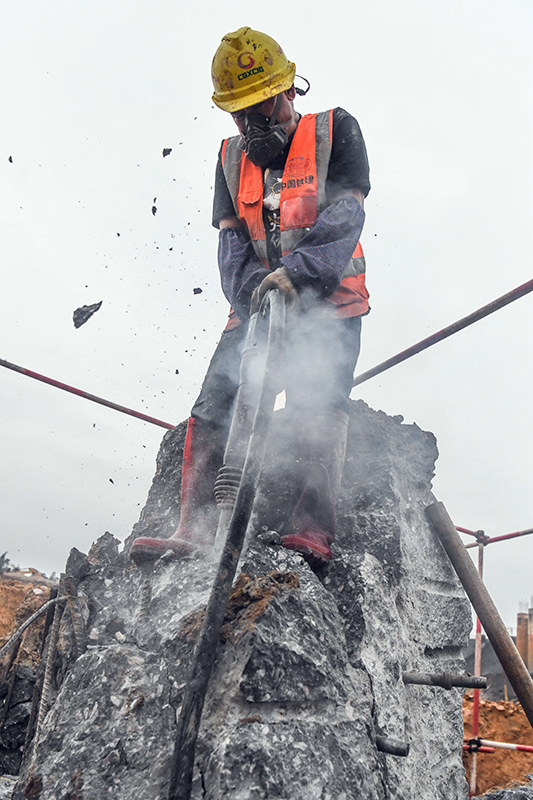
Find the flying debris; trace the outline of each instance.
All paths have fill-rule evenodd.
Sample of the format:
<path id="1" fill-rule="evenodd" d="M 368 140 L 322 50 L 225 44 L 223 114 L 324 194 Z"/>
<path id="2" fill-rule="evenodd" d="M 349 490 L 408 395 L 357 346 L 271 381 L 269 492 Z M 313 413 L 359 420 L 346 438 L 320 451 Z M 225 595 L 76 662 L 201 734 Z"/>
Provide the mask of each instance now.
<path id="1" fill-rule="evenodd" d="M 85 305 L 78 308 L 73 312 L 73 320 L 75 328 L 79 328 L 88 321 L 93 314 L 100 309 L 103 301 L 90 305 Z"/>
<path id="2" fill-rule="evenodd" d="M 152 209 L 152 214 L 155 216 L 157 212 L 157 208 L 155 204 L 156 203 L 157 197 L 154 197 L 153 202 Z"/>
<path id="3" fill-rule="evenodd" d="M 13 159 L 12 156 L 8 156 L 10 157 L 8 159 L 9 163 L 13 163 Z"/>
<path id="4" fill-rule="evenodd" d="M 162 152 L 163 157 L 169 156 L 172 151 L 172 148 L 164 148 Z"/>
<path id="5" fill-rule="evenodd" d="M 203 290 L 200 288 L 198 287 L 193 289 L 193 293 L 196 295 L 202 293 Z"/>

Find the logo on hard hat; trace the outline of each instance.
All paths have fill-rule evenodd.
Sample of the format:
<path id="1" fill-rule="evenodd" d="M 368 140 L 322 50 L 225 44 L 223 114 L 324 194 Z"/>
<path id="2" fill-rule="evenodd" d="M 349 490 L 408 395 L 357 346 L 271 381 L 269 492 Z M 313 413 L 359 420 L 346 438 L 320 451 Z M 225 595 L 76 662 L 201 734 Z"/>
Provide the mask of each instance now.
<path id="1" fill-rule="evenodd" d="M 253 75 L 259 74 L 264 72 L 264 68 L 261 66 L 254 68 L 242 73 L 237 76 L 239 81 L 243 80 Z"/>
<path id="2" fill-rule="evenodd" d="M 245 51 L 238 56 L 237 62 L 238 66 L 242 69 L 248 69 L 254 66 L 255 60 L 250 52 Z"/>

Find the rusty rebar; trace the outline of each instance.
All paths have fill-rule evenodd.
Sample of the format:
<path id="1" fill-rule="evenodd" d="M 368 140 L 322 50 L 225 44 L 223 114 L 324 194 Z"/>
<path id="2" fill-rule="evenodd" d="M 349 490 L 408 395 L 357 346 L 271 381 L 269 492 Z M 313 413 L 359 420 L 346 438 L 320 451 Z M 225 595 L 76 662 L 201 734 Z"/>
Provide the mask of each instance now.
<path id="1" fill-rule="evenodd" d="M 143 569 L 148 571 L 144 578 L 141 590 L 141 597 L 138 618 L 138 622 L 141 623 L 148 618 L 152 596 L 152 570 L 153 564 L 149 562 L 143 565 Z"/>
<path id="2" fill-rule="evenodd" d="M 409 753 L 410 747 L 409 743 L 408 743 L 382 736 L 376 736 L 376 748 L 381 752 L 400 757 L 407 757 Z"/>
<path id="3" fill-rule="evenodd" d="M 76 652 L 76 659 L 85 652 L 87 647 L 87 642 L 86 627 L 81 613 L 75 580 L 72 576 L 65 576 L 65 590 L 67 599 L 67 603 L 70 613 L 72 622 Z"/>
<path id="4" fill-rule="evenodd" d="M 15 633 L 10 638 L 6 644 L 0 649 L 0 659 L 8 652 L 21 637 L 22 635 L 29 626 L 50 607 L 59 602 L 64 602 L 67 598 L 63 596 L 49 600 L 45 603 L 19 627 Z"/>
<path id="5" fill-rule="evenodd" d="M 454 687 L 483 689 L 487 688 L 487 677 L 476 676 L 454 673 L 447 671 L 442 673 L 434 673 L 404 672 L 402 676 L 404 684 L 420 685 L 440 687 L 449 690 Z"/>
<path id="6" fill-rule="evenodd" d="M 50 704 L 51 691 L 53 672 L 56 656 L 56 652 L 59 635 L 60 626 L 66 598 L 61 597 L 65 594 L 65 574 L 61 573 L 59 587 L 59 597 L 56 602 L 53 621 L 50 629 L 48 642 L 43 683 L 35 727 L 34 741 L 38 740 L 45 715 Z"/>
<path id="7" fill-rule="evenodd" d="M 55 609 L 56 605 L 49 605 L 44 625 L 43 635 L 40 655 L 32 698 L 30 714 L 26 731 L 26 735 L 22 755 L 23 763 L 27 756 L 34 733 L 36 721 L 38 713 L 44 677 L 49 640 L 49 634 L 53 621 Z M 56 600 L 58 596 L 58 586 L 50 588 L 50 599 Z"/>

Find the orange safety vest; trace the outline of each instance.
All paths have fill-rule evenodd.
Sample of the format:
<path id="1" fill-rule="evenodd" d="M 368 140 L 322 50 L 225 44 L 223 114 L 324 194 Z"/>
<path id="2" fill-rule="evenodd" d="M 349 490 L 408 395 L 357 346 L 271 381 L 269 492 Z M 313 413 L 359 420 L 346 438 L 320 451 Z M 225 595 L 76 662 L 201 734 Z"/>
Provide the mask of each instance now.
<path id="1" fill-rule="evenodd" d="M 317 217 L 326 206 L 326 181 L 331 152 L 333 110 L 302 116 L 293 137 L 283 173 L 280 200 L 280 235 L 282 256 L 292 251 L 314 223 Z M 268 262 L 266 236 L 263 218 L 263 170 L 248 159 L 242 149 L 240 135 L 227 139 L 223 143 L 221 156 L 223 169 L 230 194 L 239 219 L 244 222 L 249 233 L 256 256 L 266 268 L 271 268 Z M 365 285 L 365 261 L 362 248 L 359 242 L 345 269 L 340 285 L 325 301 L 335 306 L 334 316 L 343 317 L 358 316 L 369 311 L 368 292 Z M 227 330 L 240 323 L 232 310 Z"/>

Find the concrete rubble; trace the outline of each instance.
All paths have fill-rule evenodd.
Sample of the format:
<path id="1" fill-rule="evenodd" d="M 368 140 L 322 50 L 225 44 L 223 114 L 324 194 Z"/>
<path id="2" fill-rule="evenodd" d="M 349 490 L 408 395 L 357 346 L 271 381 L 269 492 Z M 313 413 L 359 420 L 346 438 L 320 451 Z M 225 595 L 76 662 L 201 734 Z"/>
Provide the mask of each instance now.
<path id="1" fill-rule="evenodd" d="M 272 466 L 283 439 L 284 413 L 279 411 L 268 454 L 263 490 L 258 497 L 248 544 L 231 598 L 205 708 L 198 745 L 192 800 L 416 800 L 466 800 L 468 793 L 461 758 L 462 739 L 461 690 L 403 685 L 402 671 L 464 672 L 462 653 L 471 627 L 471 610 L 453 570 L 425 518 L 424 508 L 432 502 L 431 483 L 437 451 L 434 436 L 356 401 L 352 405 L 348 451 L 338 509 L 338 532 L 332 564 L 316 573 L 297 555 L 276 544 L 287 518 L 287 504 L 291 491 L 284 469 Z M 77 583 L 77 612 L 86 629 L 85 641 L 65 608 L 59 639 L 54 694 L 39 737 L 27 755 L 12 797 L 16 800 L 103 800 L 162 800 L 167 797 L 174 732 L 192 651 L 216 565 L 195 555 L 180 561 L 165 557 L 152 566 L 138 568 L 127 557 L 130 540 L 139 535 L 169 536 L 179 518 L 179 487 L 185 423 L 165 435 L 147 505 L 122 551 L 111 533 L 103 535 L 86 555 L 73 550 L 65 570 Z M 376 734 L 411 744 L 406 759 L 384 754 L 376 749 Z"/>

